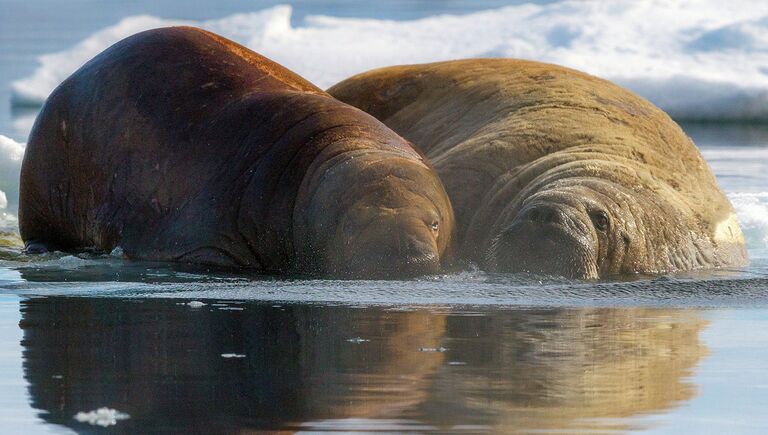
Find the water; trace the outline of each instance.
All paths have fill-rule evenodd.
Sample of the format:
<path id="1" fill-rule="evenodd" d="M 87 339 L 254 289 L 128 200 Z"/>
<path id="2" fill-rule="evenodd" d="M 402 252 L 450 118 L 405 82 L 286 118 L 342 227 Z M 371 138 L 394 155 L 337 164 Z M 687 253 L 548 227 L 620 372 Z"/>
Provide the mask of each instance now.
<path id="1" fill-rule="evenodd" d="M 768 378 L 768 340 L 765 334 L 743 334 L 766 329 L 768 318 L 764 309 L 623 308 L 499 307 L 393 305 L 377 306 L 263 302 L 206 299 L 203 306 L 191 307 L 178 299 L 156 298 L 129 299 L 64 297 L 4 298 L 0 302 L 0 328 L 5 332 L 0 362 L 4 376 L 1 416 L 6 427 L 35 432 L 94 431 L 94 427 L 72 417 L 105 406 L 131 416 L 113 426 L 118 433 L 233 433 L 241 430 L 454 432 L 622 432 L 762 433 L 768 423 L 763 411 Z"/>
<path id="2" fill-rule="evenodd" d="M 399 1 L 373 4 L 347 1 L 298 1 L 288 10 L 271 1 L 226 0 L 207 5 L 189 2 L 0 0 L 0 136 L 0 194 L 0 230 L 12 230 L 0 236 L 0 433 L 226 433 L 268 430 L 305 432 L 766 433 L 768 425 L 768 255 L 768 127 L 752 121 L 767 114 L 761 68 L 766 58 L 765 7 L 733 0 L 726 14 L 708 2 L 535 2 Z M 33 104 L 85 56 L 126 33 L 178 20 L 193 21 L 235 38 L 270 55 L 324 86 L 352 73 L 382 64 L 483 55 L 528 57 L 572 65 L 621 81 L 676 115 L 699 147 L 735 206 L 746 235 L 752 260 L 750 267 L 658 277 L 638 276 L 619 282 L 581 282 L 521 275 L 494 275 L 475 270 L 403 282 L 306 280 L 224 274 L 177 265 L 123 261 L 117 258 L 53 254 L 40 259 L 19 255 L 15 236 L 19 158 L 37 109 Z M 62 53 L 38 64 L 38 55 Z M 24 95 L 12 82 L 29 84 Z"/>

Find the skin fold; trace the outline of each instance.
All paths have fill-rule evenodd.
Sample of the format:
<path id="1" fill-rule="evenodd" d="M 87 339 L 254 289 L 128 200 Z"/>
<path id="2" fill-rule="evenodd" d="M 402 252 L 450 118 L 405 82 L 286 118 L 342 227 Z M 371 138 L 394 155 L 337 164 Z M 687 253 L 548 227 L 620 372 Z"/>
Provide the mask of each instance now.
<path id="1" fill-rule="evenodd" d="M 231 41 L 194 27 L 171 27 L 135 34 L 104 51 L 63 82 L 47 100 L 31 133 L 22 168 L 20 194 L 20 230 L 28 251 L 95 249 L 108 252 L 119 246 L 128 258 L 192 263 L 249 269 L 271 273 L 305 273 L 349 277 L 403 277 L 437 272 L 453 233 L 453 213 L 444 188 L 429 163 L 404 140 L 370 115 L 340 102 L 287 69 Z"/>
<path id="2" fill-rule="evenodd" d="M 368 112 L 414 144 L 431 160 L 446 188 L 456 215 L 459 255 L 489 271 L 527 272 L 587 279 L 638 273 L 659 273 L 743 265 L 748 262 L 742 233 L 733 209 L 695 145 L 665 113 L 642 98 L 607 81 L 559 66 L 512 59 L 472 59 L 429 64 L 391 67 L 366 72 L 343 81 L 327 91 L 335 97 Z"/>

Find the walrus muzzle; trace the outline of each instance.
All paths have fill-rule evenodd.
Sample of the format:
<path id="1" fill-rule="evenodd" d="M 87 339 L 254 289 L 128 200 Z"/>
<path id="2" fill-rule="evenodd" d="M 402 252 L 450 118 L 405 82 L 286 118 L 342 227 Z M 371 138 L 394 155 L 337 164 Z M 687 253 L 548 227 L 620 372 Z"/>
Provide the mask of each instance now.
<path id="1" fill-rule="evenodd" d="M 363 278 L 376 279 L 397 277 L 405 278 L 438 273 L 441 267 L 440 249 L 437 243 L 438 232 L 431 227 L 431 220 L 409 208 L 398 208 L 394 209 L 375 209 L 375 214 L 372 218 L 366 219 L 353 209 L 351 216 L 346 216 L 338 232 L 338 236 L 347 247 L 344 251 L 343 266 L 339 267 L 340 275 L 352 278 Z"/>
<path id="2" fill-rule="evenodd" d="M 488 268 L 498 272 L 521 272 L 544 275 L 554 275 L 577 279 L 594 279 L 598 277 L 596 261 L 596 252 L 589 228 L 578 213 L 574 213 L 567 205 L 538 203 L 526 206 L 517 216 L 509 227 L 500 233 L 498 237 L 493 241 L 487 254 L 486 263 Z"/>
<path id="3" fill-rule="evenodd" d="M 352 251 L 351 257 L 348 263 L 346 274 L 351 277 L 384 278 L 396 276 L 405 278 L 439 273 L 440 267 L 440 261 L 435 244 L 426 238 L 411 234 L 395 231 L 380 231 L 375 234 L 365 238 L 356 244 Z"/>

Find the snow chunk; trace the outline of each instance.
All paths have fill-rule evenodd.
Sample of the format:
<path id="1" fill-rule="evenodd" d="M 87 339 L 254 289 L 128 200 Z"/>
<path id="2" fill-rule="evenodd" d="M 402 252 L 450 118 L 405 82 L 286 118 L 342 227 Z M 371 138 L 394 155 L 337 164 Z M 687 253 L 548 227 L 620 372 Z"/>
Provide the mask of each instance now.
<path id="1" fill-rule="evenodd" d="M 227 358 L 244 358 L 247 356 L 243 354 L 229 353 L 225 353 L 220 355 L 222 356 L 220 357 Z"/>
<path id="2" fill-rule="evenodd" d="M 117 411 L 117 410 L 105 407 L 102 407 L 89 412 L 78 412 L 73 418 L 79 422 L 96 426 L 109 427 L 117 424 L 118 421 L 130 418 L 128 414 Z"/>

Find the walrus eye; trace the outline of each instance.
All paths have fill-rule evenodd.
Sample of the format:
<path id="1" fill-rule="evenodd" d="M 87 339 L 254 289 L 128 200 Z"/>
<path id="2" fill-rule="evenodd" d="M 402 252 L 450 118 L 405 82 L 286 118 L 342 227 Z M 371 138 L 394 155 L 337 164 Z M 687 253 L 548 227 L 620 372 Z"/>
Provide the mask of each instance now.
<path id="1" fill-rule="evenodd" d="M 605 231 L 608 229 L 609 221 L 608 215 L 602 211 L 599 211 L 591 213 L 591 218 L 595 227 L 601 231 Z"/>
<path id="2" fill-rule="evenodd" d="M 439 222 L 437 221 L 433 221 L 430 225 L 431 229 L 436 232 L 439 228 Z"/>

